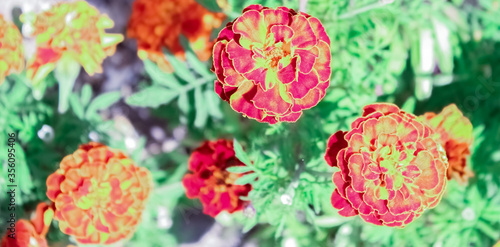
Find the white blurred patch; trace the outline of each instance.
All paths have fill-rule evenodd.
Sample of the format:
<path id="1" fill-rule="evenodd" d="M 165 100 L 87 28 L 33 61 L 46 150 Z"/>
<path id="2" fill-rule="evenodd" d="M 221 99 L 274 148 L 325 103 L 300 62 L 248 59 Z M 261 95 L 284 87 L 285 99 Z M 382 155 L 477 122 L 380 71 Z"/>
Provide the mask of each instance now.
<path id="1" fill-rule="evenodd" d="M 172 225 L 173 223 L 169 213 L 166 207 L 160 206 L 158 208 L 158 220 L 157 225 L 158 223 L 158 228 L 163 229 L 169 229 Z"/>
<path id="2" fill-rule="evenodd" d="M 420 68 L 423 73 L 431 73 L 434 69 L 435 64 L 434 45 L 434 41 L 432 33 L 432 30 L 428 29 L 425 29 L 420 31 Z"/>
<path id="3" fill-rule="evenodd" d="M 177 141 L 173 139 L 168 139 L 164 141 L 162 145 L 162 151 L 166 153 L 168 153 L 174 151 L 179 145 L 178 141 Z"/>
<path id="4" fill-rule="evenodd" d="M 461 214 L 462 214 L 462 217 L 466 220 L 471 221 L 475 219 L 476 215 L 473 209 L 469 207 L 468 207 L 464 209 Z"/>
<path id="5" fill-rule="evenodd" d="M 42 140 L 47 143 L 47 142 L 51 142 L 54 138 L 54 131 L 52 127 L 48 125 L 43 125 L 41 129 L 37 132 L 38 137 Z"/>
<path id="6" fill-rule="evenodd" d="M 286 238 L 283 242 L 282 246 L 285 247 L 297 247 L 299 246 L 297 240 L 294 238 L 288 237 L 290 238 Z"/>

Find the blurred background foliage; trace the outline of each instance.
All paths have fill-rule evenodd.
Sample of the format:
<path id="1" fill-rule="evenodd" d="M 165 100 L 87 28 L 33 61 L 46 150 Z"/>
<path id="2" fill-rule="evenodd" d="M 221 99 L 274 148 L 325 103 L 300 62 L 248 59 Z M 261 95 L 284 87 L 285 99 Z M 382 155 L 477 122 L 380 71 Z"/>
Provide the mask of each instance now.
<path id="1" fill-rule="evenodd" d="M 152 171 L 156 187 L 138 230 L 127 246 L 369 246 L 491 246 L 500 239 L 500 17 L 500 0 L 379 0 L 281 0 L 198 0 L 200 4 L 211 10 L 225 12 L 229 21 L 239 16 L 244 7 L 257 3 L 270 7 L 285 6 L 306 12 L 321 19 L 331 39 L 333 75 L 326 97 L 315 107 L 305 112 L 297 123 L 269 125 L 243 118 L 217 97 L 213 90 L 214 75 L 210 71 L 210 62 L 199 62 L 183 36 L 179 37 L 186 52 L 186 61 L 179 60 L 164 49 L 164 54 L 175 70 L 172 74 L 161 71 L 155 63 L 146 60 L 141 74 L 132 86 L 134 92 L 108 91 L 102 86 L 97 86 L 82 72 L 72 93 L 68 96 L 70 110 L 63 114 L 57 112 L 58 98 L 57 82 L 53 73 L 44 80 L 47 90 L 42 93 L 31 87 L 23 74 L 10 76 L 0 89 L 0 150 L 7 150 L 6 133 L 17 132 L 17 179 L 21 192 L 16 194 L 19 214 L 32 210 L 37 202 L 45 200 L 45 178 L 58 167 L 58 162 L 81 144 L 93 140 L 126 151 L 136 162 Z M 369 225 L 356 217 L 342 218 L 331 205 L 330 197 L 334 188 L 331 179 L 334 169 L 326 165 L 323 154 L 328 136 L 339 129 L 346 130 L 352 121 L 360 115 L 362 106 L 377 101 L 395 103 L 407 111 L 419 114 L 429 111 L 438 112 L 449 103 L 455 103 L 473 123 L 475 139 L 472 150 L 471 167 L 475 175 L 465 187 L 451 180 L 441 203 L 405 228 L 401 229 Z M 243 211 L 232 215 L 222 213 L 215 220 L 201 213 L 201 203 L 185 198 L 181 180 L 186 171 L 189 153 L 205 139 L 234 138 L 237 157 L 248 165 L 231 172 L 255 172 L 241 177 L 238 183 L 252 183 L 254 188 L 247 198 L 253 202 Z M 7 167 L 3 161 L 0 179 L 1 222 L 6 222 L 6 189 Z M 68 242 L 67 238 L 53 227 L 48 236 L 50 243 Z"/>

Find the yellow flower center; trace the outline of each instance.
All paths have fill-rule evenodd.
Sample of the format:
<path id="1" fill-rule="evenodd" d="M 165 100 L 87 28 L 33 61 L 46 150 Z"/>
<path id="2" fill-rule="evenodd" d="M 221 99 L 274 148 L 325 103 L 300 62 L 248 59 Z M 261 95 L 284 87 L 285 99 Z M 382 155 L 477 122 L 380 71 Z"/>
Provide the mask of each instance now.
<path id="1" fill-rule="evenodd" d="M 109 200 L 109 196 L 112 190 L 111 186 L 109 182 L 99 182 L 94 178 L 89 179 L 85 182 L 90 181 L 90 185 L 88 188 L 88 193 L 80 198 L 77 203 L 78 207 L 84 209 L 88 209 L 92 207 L 106 207 Z"/>
<path id="2" fill-rule="evenodd" d="M 233 184 L 239 177 L 239 175 L 235 173 L 231 173 L 227 171 L 223 170 L 217 170 L 213 172 L 213 177 L 214 190 L 217 192 L 221 193 L 227 191 L 227 186 Z"/>

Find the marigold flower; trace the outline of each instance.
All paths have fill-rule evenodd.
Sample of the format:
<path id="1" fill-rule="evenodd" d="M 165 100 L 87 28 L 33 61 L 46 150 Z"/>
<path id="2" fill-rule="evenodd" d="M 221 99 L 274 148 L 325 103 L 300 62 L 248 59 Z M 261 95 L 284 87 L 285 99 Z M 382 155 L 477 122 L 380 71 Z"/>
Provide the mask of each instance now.
<path id="1" fill-rule="evenodd" d="M 219 27 L 226 16 L 221 13 L 213 13 L 203 7 L 194 0 L 136 0 L 133 5 L 132 14 L 128 25 L 127 34 L 128 37 L 137 39 L 138 49 L 138 54 L 141 59 L 148 58 L 157 63 L 161 69 L 168 71 L 172 71 L 171 66 L 165 58 L 162 51 L 162 47 L 168 48 L 170 52 L 180 59 L 184 59 L 184 50 L 179 40 L 181 34 L 185 36 L 190 43 L 193 50 L 201 61 L 205 61 L 210 58 L 213 42 L 210 38 L 212 30 Z"/>
<path id="2" fill-rule="evenodd" d="M 399 109 L 396 105 L 382 103 L 364 106 L 363 116 L 355 120 L 351 125 L 352 130 L 345 132 L 339 131 L 330 137 L 325 157 L 329 165 L 341 168 L 333 177 L 333 181 L 337 187 L 332 195 L 331 200 L 333 207 L 340 210 L 339 214 L 345 217 L 359 215 L 366 221 L 378 225 L 403 227 L 422 214 L 424 210 L 434 207 L 439 203 L 447 182 L 446 175 L 448 164 L 444 150 L 436 139 L 436 135 L 432 129 L 418 120 L 415 116 Z"/>
<path id="3" fill-rule="evenodd" d="M 234 182 L 243 174 L 229 173 L 226 168 L 234 166 L 245 166 L 242 162 L 236 158 L 233 148 L 233 142 L 226 140 L 219 140 L 217 141 L 206 141 L 192 153 L 189 162 L 189 169 L 191 173 L 185 175 L 182 182 L 186 190 L 187 197 L 191 199 L 195 198 L 199 198 L 203 206 L 204 213 L 214 217 L 224 210 L 230 213 L 240 210 L 246 205 L 246 201 L 241 200 L 239 196 L 247 196 L 252 187 L 250 184 L 242 185 L 235 185 Z"/>
<path id="4" fill-rule="evenodd" d="M 15 226 L 15 239 L 8 236 L 13 233 L 8 230 L 6 234 L 3 238 L 1 242 L 1 247 L 48 247 L 47 240 L 46 242 L 45 236 L 48 231 L 54 215 L 54 211 L 48 204 L 44 203 L 39 203 L 36 210 L 34 217 L 30 221 L 22 219 L 17 222 Z"/>
<path id="5" fill-rule="evenodd" d="M 106 15 L 100 14 L 98 10 L 84 1 L 76 1 L 74 2 L 68 2 L 58 3 L 48 10 L 34 16 L 24 15 L 22 17 L 23 22 L 31 24 L 33 30 L 32 35 L 36 35 L 37 49 L 36 54 L 28 63 L 27 75 L 36 84 L 55 68 L 57 63 L 63 56 L 67 56 L 81 64 L 85 70 L 90 75 L 97 73 L 102 73 L 102 69 L 101 64 L 106 57 L 114 54 L 117 44 L 123 40 L 122 34 L 109 34 L 104 31 L 114 26 L 113 21 Z"/>
<path id="6" fill-rule="evenodd" d="M 47 197 L 55 203 L 55 219 L 59 221 L 59 226 L 62 232 L 75 237 L 77 241 L 83 244 L 110 244 L 129 237 L 134 231 L 139 222 L 148 197 L 152 188 L 152 178 L 150 172 L 145 168 L 135 166 L 132 160 L 126 157 L 122 152 L 109 148 L 102 144 L 92 142 L 82 145 L 74 153 L 63 158 L 59 169 L 47 178 Z"/>
<path id="7" fill-rule="evenodd" d="M 21 34 L 16 26 L 12 23 L 5 20 L 0 13 L 0 86 L 4 81 L 6 76 L 14 72 L 19 72 L 23 70 L 24 66 L 24 50 L 22 44 L 23 39 Z"/>
<path id="8" fill-rule="evenodd" d="M 213 50 L 213 66 L 212 71 L 216 73 L 215 90 L 222 99 L 229 102 L 234 110 L 258 121 L 273 124 L 281 121 L 294 122 L 301 116 L 303 110 L 315 106 L 325 95 L 331 73 L 330 62 L 330 41 L 323 26 L 318 19 L 302 12 L 298 13 L 285 7 L 280 7 L 273 9 L 257 5 L 252 5 L 243 10 L 243 15 L 231 22 L 220 32 Z"/>
<path id="9" fill-rule="evenodd" d="M 464 117 L 462 113 L 454 103 L 444 108 L 441 113 L 437 114 L 429 112 L 420 117 L 440 135 L 440 142 L 446 152 L 449 164 L 447 175 L 448 179 L 454 178 L 459 182 L 463 184 L 467 183 L 469 177 L 475 176 L 474 174 L 467 165 L 467 160 L 470 155 L 470 147 L 473 141 L 473 127 L 468 118 Z"/>

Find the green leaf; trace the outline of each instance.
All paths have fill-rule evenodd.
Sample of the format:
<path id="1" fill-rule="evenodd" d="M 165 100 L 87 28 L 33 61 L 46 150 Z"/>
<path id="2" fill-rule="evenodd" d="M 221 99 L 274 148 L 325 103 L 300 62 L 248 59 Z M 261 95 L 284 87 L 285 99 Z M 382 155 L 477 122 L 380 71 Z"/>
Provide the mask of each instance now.
<path id="1" fill-rule="evenodd" d="M 16 157 L 17 165 L 16 163 L 17 168 L 16 175 L 16 183 L 20 188 L 21 191 L 25 193 L 30 194 L 33 187 L 32 178 L 30 174 L 30 170 L 26 161 L 26 157 L 24 151 L 21 147 L 17 141 L 16 144 L 16 154 L 15 152 Z"/>
<path id="2" fill-rule="evenodd" d="M 178 106 L 182 113 L 187 114 L 189 113 L 191 107 L 190 106 L 189 98 L 187 93 L 182 93 L 179 95 L 178 102 Z"/>
<path id="3" fill-rule="evenodd" d="M 248 156 L 243 150 L 242 146 L 240 144 L 237 140 L 238 139 L 234 139 L 233 142 L 233 146 L 235 153 L 236 157 L 242 162 L 248 166 L 252 166 L 252 164 Z"/>
<path id="4" fill-rule="evenodd" d="M 500 236 L 500 231 L 493 229 L 493 227 L 481 220 L 479 220 L 476 225 L 479 230 L 493 240 L 498 240 L 498 239 Z M 498 215 L 497 216 L 498 218 Z"/>
<path id="5" fill-rule="evenodd" d="M 181 88 L 182 86 L 178 81 L 176 77 L 171 73 L 167 73 L 163 71 L 153 62 L 149 60 L 145 60 L 144 63 L 145 68 L 146 72 L 151 78 L 155 83 L 166 86 L 170 88 Z"/>
<path id="6" fill-rule="evenodd" d="M 73 111 L 78 118 L 83 119 L 84 117 L 84 110 L 83 106 L 80 102 L 76 94 L 72 94 L 69 99 L 69 102 Z"/>
<path id="7" fill-rule="evenodd" d="M 204 7 L 209 10 L 213 12 L 222 12 L 222 10 L 218 5 L 216 0 L 196 0 L 196 2 L 197 2 Z"/>
<path id="8" fill-rule="evenodd" d="M 415 108 L 416 102 L 416 101 L 415 97 L 409 97 L 405 102 L 402 107 L 401 109 L 406 112 L 411 113 L 413 113 Z"/>
<path id="9" fill-rule="evenodd" d="M 86 112 L 86 117 L 88 117 L 95 113 L 96 113 L 97 110 L 100 110 L 108 108 L 113 104 L 117 102 L 121 97 L 121 93 L 119 92 L 108 92 L 110 93 L 105 93 L 96 97 L 90 104 Z"/>
<path id="10" fill-rule="evenodd" d="M 316 226 L 323 227 L 328 227 L 326 228 L 335 227 L 341 225 L 347 221 L 346 219 L 339 216 L 319 216 L 315 218 L 314 223 Z"/>
<path id="11" fill-rule="evenodd" d="M 205 126 L 208 118 L 207 106 L 206 108 L 205 102 L 206 102 L 203 96 L 202 90 L 200 87 L 196 87 L 198 88 L 195 88 L 195 101 L 196 115 L 194 123 L 194 127 L 201 128 Z"/>
<path id="12" fill-rule="evenodd" d="M 247 233 L 249 231 L 256 225 L 257 225 L 258 221 L 257 215 L 255 216 L 251 219 L 252 220 L 247 221 L 242 230 L 243 233 Z"/>
<path id="13" fill-rule="evenodd" d="M 181 35 L 180 38 L 180 42 L 184 49 L 187 62 L 189 63 L 196 72 L 208 81 L 213 81 L 215 78 L 213 74 L 208 70 L 207 65 L 199 60 L 190 46 L 189 42 L 185 37 Z"/>
<path id="14" fill-rule="evenodd" d="M 217 94 L 212 90 L 206 90 L 205 92 L 206 106 L 209 114 L 213 117 L 219 119 L 223 118 L 223 115 L 220 109 L 220 104 L 221 100 Z"/>
<path id="15" fill-rule="evenodd" d="M 88 105 L 91 99 L 92 95 L 92 89 L 90 85 L 88 84 L 84 84 L 82 88 L 82 90 L 80 100 L 81 104 L 84 106 Z"/>
<path id="16" fill-rule="evenodd" d="M 155 108 L 163 104 L 167 104 L 169 103 L 178 96 L 178 92 L 174 91 L 174 90 L 159 86 L 151 86 L 130 96 L 126 99 L 126 103 L 130 105 L 144 107 L 151 107 Z"/>
<path id="17" fill-rule="evenodd" d="M 256 173 L 252 173 L 245 175 L 235 181 L 236 186 L 237 185 L 241 185 L 250 184 L 258 177 L 258 174 Z"/>
<path id="18" fill-rule="evenodd" d="M 226 168 L 227 171 L 233 173 L 244 173 L 249 172 L 254 170 L 250 167 L 246 166 L 232 166 L 234 167 L 230 167 Z"/>
<path id="19" fill-rule="evenodd" d="M 164 47 L 163 51 L 167 59 L 170 63 L 174 69 L 176 75 L 185 81 L 189 83 L 195 82 L 197 80 L 196 79 L 189 70 L 186 66 L 186 64 L 180 61 L 172 54 L 167 50 Z"/>
<path id="20" fill-rule="evenodd" d="M 275 233 L 274 238 L 277 239 L 282 236 L 282 234 L 284 230 L 285 225 L 286 215 L 284 215 L 281 219 L 279 224 L 277 228 Z"/>

